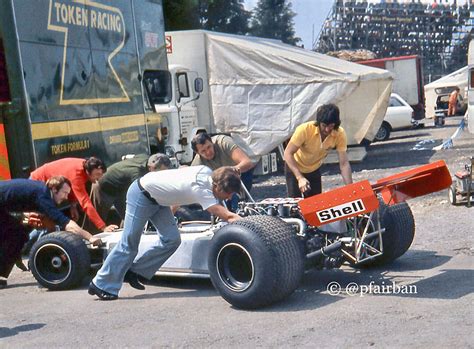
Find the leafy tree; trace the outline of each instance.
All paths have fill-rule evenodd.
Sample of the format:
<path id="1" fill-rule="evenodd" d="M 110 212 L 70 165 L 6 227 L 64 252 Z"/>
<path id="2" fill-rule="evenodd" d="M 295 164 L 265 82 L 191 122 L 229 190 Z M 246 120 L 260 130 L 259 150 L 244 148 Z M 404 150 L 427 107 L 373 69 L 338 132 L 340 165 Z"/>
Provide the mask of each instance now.
<path id="1" fill-rule="evenodd" d="M 293 19 L 296 14 L 291 9 L 292 6 L 290 1 L 284 0 L 259 0 L 253 12 L 253 15 L 251 21 L 251 31 L 253 35 L 267 38 L 278 39 L 289 44 L 295 45 L 301 41 L 300 37 L 295 37 L 294 23 Z"/>
<path id="2" fill-rule="evenodd" d="M 178 30 L 182 30 L 199 29 L 201 28 L 198 7 L 199 9 L 199 4 L 198 0 L 163 0 L 163 7 L 165 23 L 165 28 L 167 31 Z"/>
<path id="3" fill-rule="evenodd" d="M 246 11 L 243 4 L 244 0 L 209 0 L 201 2 L 201 20 L 202 28 L 209 30 L 244 35 L 249 32 L 249 25 L 248 23 L 251 15 L 250 11 Z"/>
<path id="4" fill-rule="evenodd" d="M 249 32 L 249 20 L 252 12 L 246 11 L 243 4 L 245 0 L 163 0 L 163 5 L 165 20 L 165 27 L 166 31 L 175 30 L 203 29 L 244 35 Z"/>

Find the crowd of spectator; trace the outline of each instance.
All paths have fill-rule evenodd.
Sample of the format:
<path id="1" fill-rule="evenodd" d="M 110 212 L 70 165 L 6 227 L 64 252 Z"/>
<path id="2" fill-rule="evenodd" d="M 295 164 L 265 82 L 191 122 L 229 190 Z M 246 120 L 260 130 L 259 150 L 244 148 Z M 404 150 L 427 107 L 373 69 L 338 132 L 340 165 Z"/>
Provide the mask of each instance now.
<path id="1" fill-rule="evenodd" d="M 378 58 L 382 58 L 416 54 L 423 57 L 425 78 L 435 79 L 466 64 L 466 55 L 469 41 L 474 22 L 474 6 L 470 1 L 466 1 L 461 4 L 454 0 L 420 1 L 422 0 L 394 1 L 336 0 L 332 10 L 324 24 L 319 37 L 319 41 L 314 49 L 319 52 L 337 51 L 351 49 L 366 49 L 375 53 Z"/>

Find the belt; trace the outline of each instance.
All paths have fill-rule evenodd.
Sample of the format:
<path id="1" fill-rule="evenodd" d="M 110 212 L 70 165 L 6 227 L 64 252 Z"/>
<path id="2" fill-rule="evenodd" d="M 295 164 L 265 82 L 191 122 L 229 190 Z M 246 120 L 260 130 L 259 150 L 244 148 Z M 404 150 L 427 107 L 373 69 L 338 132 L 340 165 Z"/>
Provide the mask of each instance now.
<path id="1" fill-rule="evenodd" d="M 154 204 L 158 205 L 158 204 L 154 198 L 153 198 L 149 192 L 144 189 L 140 182 L 140 180 L 137 180 L 137 184 L 139 188 L 143 195 L 147 198 Z"/>

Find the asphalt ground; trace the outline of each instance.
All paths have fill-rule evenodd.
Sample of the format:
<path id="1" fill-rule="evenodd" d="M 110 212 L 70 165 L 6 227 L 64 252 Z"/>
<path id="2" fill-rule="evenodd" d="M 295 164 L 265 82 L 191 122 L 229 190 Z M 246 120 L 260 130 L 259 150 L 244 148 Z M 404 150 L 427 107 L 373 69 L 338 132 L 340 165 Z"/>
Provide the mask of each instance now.
<path id="1" fill-rule="evenodd" d="M 344 266 L 337 270 L 311 271 L 306 273 L 300 286 L 289 298 L 268 308 L 252 311 L 239 310 L 226 303 L 216 292 L 209 280 L 197 280 L 155 277 L 143 292 L 124 285 L 118 301 L 102 302 L 87 294 L 87 279 L 80 288 L 67 291 L 52 291 L 39 287 L 30 272 L 13 271 L 7 288 L 0 291 L 0 348 L 87 347 L 226 347 L 283 347 L 420 348 L 473 347 L 474 283 L 473 252 L 474 208 L 464 204 L 453 206 L 448 202 L 446 190 L 408 201 L 415 217 L 416 235 L 411 249 L 388 267 L 360 270 Z M 449 118 L 445 127 L 436 128 L 429 124 L 425 128 L 394 132 L 388 141 L 372 144 L 364 161 L 352 164 L 355 181 L 366 179 L 371 181 L 437 160 L 445 160 L 452 175 L 463 167 L 474 154 L 474 135 L 464 132 L 454 140 L 451 149 L 436 151 L 432 148 L 440 144 L 454 133 L 461 119 Z M 257 178 L 253 191 L 255 198 L 286 196 L 283 175 Z M 324 166 L 323 186 L 325 190 L 342 185 L 337 165 Z"/>

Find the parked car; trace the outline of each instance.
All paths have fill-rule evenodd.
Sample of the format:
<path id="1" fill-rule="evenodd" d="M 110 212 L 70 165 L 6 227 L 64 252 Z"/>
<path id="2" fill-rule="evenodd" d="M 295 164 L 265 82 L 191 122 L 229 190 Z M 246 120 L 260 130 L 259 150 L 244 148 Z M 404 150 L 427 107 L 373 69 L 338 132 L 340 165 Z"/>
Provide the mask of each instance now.
<path id="1" fill-rule="evenodd" d="M 402 97 L 395 93 L 391 93 L 389 105 L 387 111 L 381 126 L 375 137 L 374 141 L 382 141 L 386 140 L 390 137 L 390 133 L 395 130 L 412 127 L 415 123 L 414 116 L 414 110 Z"/>

